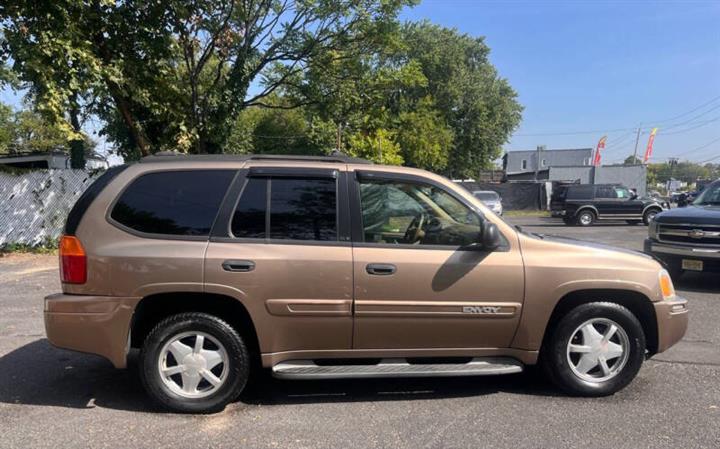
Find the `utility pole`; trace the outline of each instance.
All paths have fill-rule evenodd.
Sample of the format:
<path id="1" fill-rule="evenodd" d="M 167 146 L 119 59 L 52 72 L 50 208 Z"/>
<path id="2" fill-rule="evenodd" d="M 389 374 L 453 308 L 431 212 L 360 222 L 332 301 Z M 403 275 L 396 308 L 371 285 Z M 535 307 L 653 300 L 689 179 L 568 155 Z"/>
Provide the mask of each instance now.
<path id="1" fill-rule="evenodd" d="M 633 165 L 635 165 L 637 160 L 638 160 L 637 155 L 638 145 L 642 124 L 641 122 L 637 130 L 637 133 L 635 145 L 633 157 Z"/>
<path id="2" fill-rule="evenodd" d="M 545 148 L 545 146 L 543 145 L 538 145 L 536 149 L 536 158 L 535 171 L 535 175 L 534 177 L 536 182 L 538 179 L 538 174 L 541 163 L 541 158 L 542 152 Z"/>

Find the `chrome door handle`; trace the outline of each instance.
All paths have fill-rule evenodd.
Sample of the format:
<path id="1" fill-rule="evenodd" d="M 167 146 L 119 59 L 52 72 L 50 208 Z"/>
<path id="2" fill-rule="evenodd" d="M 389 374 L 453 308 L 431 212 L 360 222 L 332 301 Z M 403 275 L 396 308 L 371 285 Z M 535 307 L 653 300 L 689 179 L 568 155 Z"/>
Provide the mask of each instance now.
<path id="1" fill-rule="evenodd" d="M 396 271 L 396 266 L 392 264 L 371 263 L 366 266 L 366 270 L 368 274 L 375 275 L 393 275 Z"/>
<path id="2" fill-rule="evenodd" d="M 227 260 L 222 263 L 223 270 L 231 272 L 248 272 L 253 271 L 255 267 L 255 263 L 253 261 L 245 260 Z"/>

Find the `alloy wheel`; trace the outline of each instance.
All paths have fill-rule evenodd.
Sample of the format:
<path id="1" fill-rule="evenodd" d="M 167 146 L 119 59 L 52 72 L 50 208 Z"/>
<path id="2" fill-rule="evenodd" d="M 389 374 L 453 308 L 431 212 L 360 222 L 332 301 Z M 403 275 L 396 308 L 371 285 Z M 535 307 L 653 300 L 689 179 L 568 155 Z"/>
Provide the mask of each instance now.
<path id="1" fill-rule="evenodd" d="M 630 343 L 626 331 L 614 321 L 604 318 L 596 318 L 587 321 L 580 325 L 572 334 L 567 346 L 567 358 L 571 371 L 579 378 L 587 382 L 600 383 L 611 379 L 620 373 L 628 361 L 630 349 Z"/>
<path id="2" fill-rule="evenodd" d="M 222 344 L 215 338 L 205 332 L 184 332 L 173 337 L 164 345 L 159 354 L 158 361 L 158 368 L 162 382 L 170 391 L 184 398 L 203 398 L 215 393 L 225 382 L 228 376 L 228 353 Z"/>

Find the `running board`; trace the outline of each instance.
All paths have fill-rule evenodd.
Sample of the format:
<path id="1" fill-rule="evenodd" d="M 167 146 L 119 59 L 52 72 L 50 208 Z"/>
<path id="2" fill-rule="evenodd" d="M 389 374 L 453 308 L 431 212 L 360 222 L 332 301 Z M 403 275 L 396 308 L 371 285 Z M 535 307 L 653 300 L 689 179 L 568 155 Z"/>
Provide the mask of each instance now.
<path id="1" fill-rule="evenodd" d="M 325 379 L 358 378 L 413 377 L 464 376 L 498 375 L 523 372 L 523 364 L 513 358 L 495 357 L 472 358 L 474 359 L 466 363 L 411 364 L 404 359 L 382 359 L 379 364 L 367 365 L 318 365 L 311 360 L 298 360 L 279 363 L 272 368 L 274 377 L 285 379 Z"/>

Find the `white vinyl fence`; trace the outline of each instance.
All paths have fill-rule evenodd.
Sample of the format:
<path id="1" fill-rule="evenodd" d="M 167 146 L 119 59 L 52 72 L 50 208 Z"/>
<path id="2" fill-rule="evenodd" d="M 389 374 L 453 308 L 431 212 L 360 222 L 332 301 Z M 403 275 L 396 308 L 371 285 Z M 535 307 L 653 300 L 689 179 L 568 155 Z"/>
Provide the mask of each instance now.
<path id="1" fill-rule="evenodd" d="M 67 216 L 75 202 L 84 191 L 102 172 L 89 172 L 81 170 L 39 170 L 22 174 L 0 173 L 0 247 L 11 244 L 39 245 L 56 240 L 62 232 Z"/>

